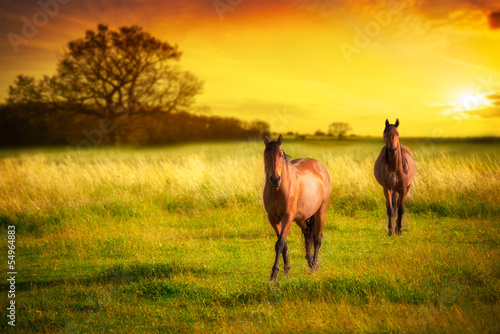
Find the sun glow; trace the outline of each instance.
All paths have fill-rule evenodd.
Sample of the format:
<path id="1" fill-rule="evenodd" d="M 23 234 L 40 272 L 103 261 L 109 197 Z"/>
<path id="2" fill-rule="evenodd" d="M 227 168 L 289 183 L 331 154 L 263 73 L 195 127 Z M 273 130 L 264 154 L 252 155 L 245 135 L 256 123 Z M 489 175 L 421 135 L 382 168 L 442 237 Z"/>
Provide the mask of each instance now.
<path id="1" fill-rule="evenodd" d="M 455 105 L 459 107 L 462 111 L 469 111 L 478 109 L 486 107 L 490 105 L 490 102 L 483 93 L 483 95 L 478 94 L 466 93 L 467 94 L 462 94 L 458 96 L 458 100 Z"/>
<path id="2" fill-rule="evenodd" d="M 440 114 L 444 116 L 450 116 L 459 119 L 479 119 L 485 115 L 485 111 L 493 108 L 492 100 L 487 97 L 495 93 L 472 94 L 474 93 L 465 93 L 457 95 L 455 99 L 445 104 L 432 104 L 433 106 L 443 108 Z"/>

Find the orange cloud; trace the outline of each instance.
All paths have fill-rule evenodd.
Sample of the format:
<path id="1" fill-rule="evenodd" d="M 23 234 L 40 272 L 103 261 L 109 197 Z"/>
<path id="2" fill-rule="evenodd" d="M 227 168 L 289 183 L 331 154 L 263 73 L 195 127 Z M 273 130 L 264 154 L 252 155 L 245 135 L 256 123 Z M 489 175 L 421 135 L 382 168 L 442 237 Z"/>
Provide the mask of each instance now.
<path id="1" fill-rule="evenodd" d="M 467 114 L 480 116 L 482 118 L 500 118 L 500 108 L 496 107 L 490 107 L 486 108 L 474 110 L 467 112 Z"/>
<path id="2" fill-rule="evenodd" d="M 489 22 L 491 29 L 499 29 L 500 27 L 500 11 L 494 12 L 493 10 L 488 16 Z"/>

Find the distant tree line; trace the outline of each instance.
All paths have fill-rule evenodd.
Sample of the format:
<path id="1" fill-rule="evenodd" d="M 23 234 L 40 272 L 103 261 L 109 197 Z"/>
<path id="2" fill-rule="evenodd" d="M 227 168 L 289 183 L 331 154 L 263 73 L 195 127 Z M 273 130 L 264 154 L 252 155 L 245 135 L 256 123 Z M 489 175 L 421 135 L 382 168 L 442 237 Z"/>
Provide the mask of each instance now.
<path id="1" fill-rule="evenodd" d="M 104 25 L 99 25 L 96 31 L 87 31 L 85 37 L 70 42 L 59 56 L 57 74 L 51 77 L 45 76 L 40 80 L 20 75 L 10 88 L 6 103 L 0 106 L 0 146 L 71 144 L 83 146 L 93 146 L 103 144 L 137 144 L 154 145 L 196 140 L 242 139 L 259 138 L 270 133 L 268 124 L 262 121 L 246 122 L 237 119 L 203 115 L 193 113 L 195 98 L 201 91 L 203 83 L 190 72 L 182 71 L 172 63 L 180 59 L 181 53 L 178 48 L 155 38 L 137 26 L 123 27 L 114 32 Z"/>
<path id="2" fill-rule="evenodd" d="M 351 126 L 347 123 L 339 122 L 335 122 L 330 124 L 328 134 L 334 136 L 334 135 L 338 135 L 338 140 L 342 140 L 346 134 L 348 132 L 352 130 Z"/>
<path id="3" fill-rule="evenodd" d="M 338 140 L 342 140 L 346 135 L 348 132 L 352 130 L 352 127 L 347 123 L 339 122 L 335 122 L 330 124 L 328 129 L 328 133 L 326 133 L 319 129 L 314 133 L 314 135 L 319 136 L 325 136 L 327 135 L 332 137 L 334 136 L 338 136 Z"/>
<path id="4" fill-rule="evenodd" d="M 190 141 L 213 140 L 237 140 L 258 139 L 270 134 L 270 127 L 268 123 L 260 121 L 247 122 L 234 118 L 195 114 L 186 111 L 168 112 L 163 112 L 153 115 L 129 115 L 118 119 L 112 124 L 97 115 L 82 115 L 62 106 L 55 106 L 48 104 L 36 102 L 27 103 L 7 103 L 0 106 L 0 146 L 8 147 L 17 146 L 60 145 L 88 146 L 124 144 L 141 145 L 154 145 L 169 144 Z M 108 136 L 112 131 L 114 136 Z"/>

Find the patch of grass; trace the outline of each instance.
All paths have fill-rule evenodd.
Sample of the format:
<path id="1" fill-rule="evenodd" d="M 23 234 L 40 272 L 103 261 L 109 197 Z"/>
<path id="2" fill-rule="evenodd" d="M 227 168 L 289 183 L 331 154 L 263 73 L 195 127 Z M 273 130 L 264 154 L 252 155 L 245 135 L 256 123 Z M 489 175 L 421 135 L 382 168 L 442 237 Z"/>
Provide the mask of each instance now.
<path id="1" fill-rule="evenodd" d="M 418 173 L 408 199 L 402 237 L 387 237 L 385 208 L 382 190 L 373 177 L 373 164 L 382 144 L 369 142 L 304 142 L 284 143 L 285 150 L 294 157 L 309 156 L 324 162 L 332 176 L 332 192 L 320 255 L 320 270 L 310 274 L 304 256 L 304 244 L 300 230 L 294 225 L 287 240 L 292 270 L 285 278 L 281 269 L 278 282 L 268 282 L 274 255 L 275 237 L 262 206 L 263 168 L 260 143 L 225 143 L 149 149 L 100 149 L 92 152 L 28 151 L 0 155 L 0 227 L 5 235 L 8 225 L 16 225 L 17 315 L 16 331 L 77 333 L 94 332 L 229 332 L 499 332 L 498 320 L 500 312 L 499 192 L 500 172 L 497 148 L 484 143 L 471 147 L 462 143 L 414 147 Z M 3 321 L 0 326 L 4 332 L 14 331 Z M 5 310 L 7 300 L 2 298 L 0 307 Z M 8 287 L 6 283 L 0 283 L 4 293 Z"/>

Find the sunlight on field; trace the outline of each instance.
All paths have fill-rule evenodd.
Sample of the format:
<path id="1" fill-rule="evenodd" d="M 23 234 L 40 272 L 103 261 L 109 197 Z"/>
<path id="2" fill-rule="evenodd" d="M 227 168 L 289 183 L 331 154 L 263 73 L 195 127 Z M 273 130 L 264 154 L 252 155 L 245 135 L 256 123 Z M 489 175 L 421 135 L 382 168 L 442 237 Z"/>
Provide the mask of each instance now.
<path id="1" fill-rule="evenodd" d="M 499 212 L 500 167 L 499 150 L 492 144 L 411 145 L 417 162 L 417 175 L 408 199 L 402 237 L 386 237 L 386 214 L 382 189 L 373 178 L 373 165 L 382 143 L 285 142 L 282 148 L 293 157 L 310 156 L 323 162 L 332 176 L 331 204 L 327 214 L 319 271 L 311 275 L 304 259 L 303 240 L 299 229 L 293 226 L 288 241 L 292 271 L 285 278 L 281 267 L 278 283 L 268 283 L 273 258 L 275 238 L 262 205 L 263 174 L 262 143 L 229 143 L 193 144 L 162 148 L 104 148 L 89 152 L 68 152 L 61 150 L 2 152 L 0 163 L 0 222 L 4 232 L 7 225 L 16 224 L 19 267 L 18 295 L 20 327 L 26 331 L 76 333 L 114 330 L 120 332 L 151 331 L 190 332 L 357 332 L 498 331 L 500 239 Z"/>
<path id="2" fill-rule="evenodd" d="M 90 204 L 103 205 L 117 201 L 121 203 L 163 202 L 164 205 L 175 206 L 191 205 L 195 207 L 210 205 L 248 203 L 260 204 L 264 180 L 262 156 L 262 145 L 257 143 L 237 144 L 187 145 L 182 147 L 153 150 L 120 150 L 106 149 L 89 152 L 39 154 L 28 154 L 2 159 L 0 163 L 0 213 L 7 214 L 78 206 Z M 417 175 L 408 199 L 408 205 L 422 211 L 439 209 L 443 213 L 462 216 L 497 213 L 500 190 L 500 161 L 496 152 L 480 156 L 476 155 L 452 156 L 444 151 L 414 151 L 417 164 Z M 373 177 L 373 165 L 381 144 L 358 148 L 329 147 L 290 143 L 283 147 L 293 157 L 311 156 L 323 162 L 332 176 L 331 206 L 344 212 L 362 209 L 376 212 L 383 211 L 384 202 L 381 189 Z"/>

